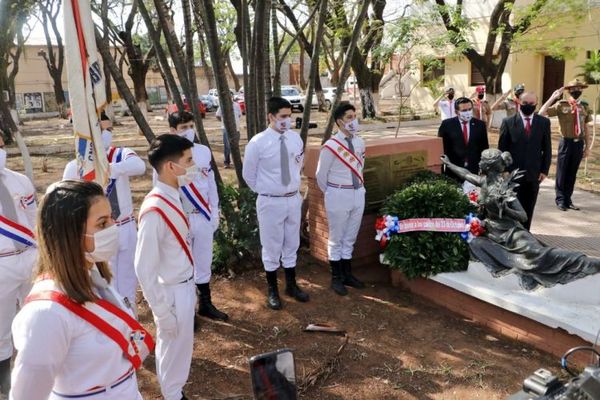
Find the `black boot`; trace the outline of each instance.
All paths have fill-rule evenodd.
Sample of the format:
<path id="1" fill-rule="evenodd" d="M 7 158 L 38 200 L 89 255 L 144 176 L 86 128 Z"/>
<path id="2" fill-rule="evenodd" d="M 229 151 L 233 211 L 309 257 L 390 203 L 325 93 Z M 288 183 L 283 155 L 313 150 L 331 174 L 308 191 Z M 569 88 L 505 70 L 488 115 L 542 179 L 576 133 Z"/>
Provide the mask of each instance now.
<path id="1" fill-rule="evenodd" d="M 343 283 L 343 278 L 341 261 L 336 261 L 330 260 L 331 272 L 332 275 L 331 286 L 335 293 L 339 295 L 344 296 L 348 294 L 347 290 Z"/>
<path id="2" fill-rule="evenodd" d="M 227 321 L 229 318 L 227 314 L 220 311 L 212 304 L 210 286 L 209 282 L 204 284 L 196 284 L 197 287 L 200 293 L 200 303 L 198 311 L 198 315 L 210 318 L 216 320 Z"/>
<path id="3" fill-rule="evenodd" d="M 295 273 L 296 272 L 295 267 L 291 268 L 284 268 L 286 280 L 286 287 L 285 291 L 286 295 L 294 298 L 298 301 L 303 302 L 309 301 L 309 295 L 303 291 L 299 288 L 296 282 L 296 278 Z"/>
<path id="4" fill-rule="evenodd" d="M 365 284 L 352 275 L 351 266 L 351 259 L 342 259 L 340 261 L 342 266 L 343 284 L 351 287 L 361 289 L 366 287 Z"/>
<path id="5" fill-rule="evenodd" d="M 0 394 L 8 396 L 10 389 L 10 373 L 11 359 L 9 358 L 4 360 L 0 361 Z"/>
<path id="6" fill-rule="evenodd" d="M 268 284 L 268 290 L 267 307 L 268 307 L 274 310 L 278 310 L 282 308 L 281 300 L 279 296 L 277 278 L 277 271 L 266 271 L 266 275 Z"/>

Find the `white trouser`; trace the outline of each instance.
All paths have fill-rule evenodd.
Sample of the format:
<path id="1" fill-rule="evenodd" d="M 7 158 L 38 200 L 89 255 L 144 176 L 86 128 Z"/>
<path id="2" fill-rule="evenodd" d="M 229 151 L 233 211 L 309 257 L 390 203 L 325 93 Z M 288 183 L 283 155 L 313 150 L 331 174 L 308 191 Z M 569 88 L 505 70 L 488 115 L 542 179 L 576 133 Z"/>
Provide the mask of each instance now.
<path id="1" fill-rule="evenodd" d="M 17 303 L 21 306 L 24 299 L 28 294 L 31 289 L 33 280 L 33 268 L 36 262 L 37 254 L 37 249 L 33 248 L 32 247 L 20 254 L 6 257 L 0 257 L 0 360 L 5 360 L 11 357 L 13 353 L 13 348 L 11 330 L 12 323 L 17 311 Z"/>
<path id="2" fill-rule="evenodd" d="M 300 242 L 300 233 L 302 198 L 300 194 L 289 197 L 276 197 L 258 196 L 257 201 L 257 211 L 259 226 L 260 241 L 262 246 L 262 259 L 264 267 L 266 271 L 275 271 L 279 268 L 280 260 L 284 268 L 292 268 L 296 266 L 297 252 Z"/>
<path id="3" fill-rule="evenodd" d="M 342 259 L 351 259 L 356 238 L 361 224 L 365 203 L 365 191 L 364 187 L 356 190 L 352 189 L 348 189 L 328 187 L 324 196 L 329 228 L 328 247 L 328 256 L 330 260 L 335 261 Z"/>
<path id="4" fill-rule="evenodd" d="M 113 285 L 121 296 L 126 297 L 134 308 L 136 301 L 136 292 L 138 283 L 134 268 L 134 262 L 137 239 L 137 231 L 135 221 L 131 221 L 127 223 L 119 226 L 119 252 L 111 259 L 110 264 L 113 275 Z"/>
<path id="5" fill-rule="evenodd" d="M 165 400 L 180 400 L 183 387 L 188 380 L 192 357 L 193 348 L 195 307 L 197 298 L 194 282 L 191 280 L 185 283 L 164 286 L 168 293 L 174 306 L 177 320 L 177 333 L 174 337 L 163 332 L 159 322 L 157 326 L 157 337 L 155 353 L 156 359 L 156 371 L 162 394 Z"/>
<path id="6" fill-rule="evenodd" d="M 209 283 L 211 278 L 211 271 L 213 252 L 213 223 L 209 221 L 200 213 L 188 214 L 190 225 L 190 233 L 192 248 L 192 253 L 194 261 L 194 280 L 196 284 L 200 284 Z"/>

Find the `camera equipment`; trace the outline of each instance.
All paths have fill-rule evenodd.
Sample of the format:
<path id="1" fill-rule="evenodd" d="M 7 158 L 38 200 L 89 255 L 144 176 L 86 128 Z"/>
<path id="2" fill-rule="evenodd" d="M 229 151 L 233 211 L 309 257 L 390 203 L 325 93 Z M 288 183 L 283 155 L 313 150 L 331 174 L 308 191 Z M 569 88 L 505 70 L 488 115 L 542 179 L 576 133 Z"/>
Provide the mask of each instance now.
<path id="1" fill-rule="evenodd" d="M 562 382 L 548 370 L 540 369 L 536 371 L 523 382 L 523 389 L 509 397 L 508 400 L 600 400 L 600 362 L 600 352 L 593 347 L 589 346 L 580 346 L 571 349 L 565 353 L 561 359 L 561 367 L 574 377 L 567 382 Z M 586 367 L 579 375 L 569 367 L 568 359 L 571 355 L 581 351 L 587 351 L 593 353 L 597 358 L 597 364 Z"/>

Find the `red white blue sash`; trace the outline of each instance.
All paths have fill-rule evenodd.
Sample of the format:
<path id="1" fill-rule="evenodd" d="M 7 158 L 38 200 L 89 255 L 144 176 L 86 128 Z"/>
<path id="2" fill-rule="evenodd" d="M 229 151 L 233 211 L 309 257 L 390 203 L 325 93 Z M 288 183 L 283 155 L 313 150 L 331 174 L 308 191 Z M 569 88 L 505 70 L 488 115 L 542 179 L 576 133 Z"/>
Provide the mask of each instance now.
<path id="1" fill-rule="evenodd" d="M 28 247 L 38 246 L 35 240 L 34 234 L 31 230 L 24 226 L 16 222 L 9 219 L 2 215 L 0 215 L 0 234 L 7 237 Z"/>
<path id="2" fill-rule="evenodd" d="M 364 182 L 362 174 L 363 168 L 363 164 L 361 160 L 349 149 L 341 142 L 335 138 L 331 138 L 325 143 L 323 147 L 331 151 L 344 165 L 348 167 L 353 174 L 357 176 L 361 183 L 365 183 Z"/>
<path id="3" fill-rule="evenodd" d="M 154 211 L 160 215 L 167 225 L 181 246 L 193 267 L 194 264 L 191 249 L 188 239 L 189 233 L 189 222 L 183 211 L 165 197 L 157 193 L 150 193 L 145 199 L 141 206 L 139 218 L 141 220 L 143 216 L 149 212 Z"/>
<path id="4" fill-rule="evenodd" d="M 190 202 L 199 213 L 201 213 L 209 222 L 211 219 L 211 209 L 208 203 L 201 194 L 199 190 L 194 183 L 189 183 L 191 184 L 181 187 L 180 189 L 183 194 Z"/>
<path id="5" fill-rule="evenodd" d="M 112 164 L 114 159 L 116 164 L 122 161 L 123 153 L 123 148 L 120 148 L 110 147 L 107 157 L 110 164 Z M 116 182 L 116 179 L 111 178 L 108 185 L 106 191 L 106 195 L 109 196 L 113 189 L 114 190 Z"/>

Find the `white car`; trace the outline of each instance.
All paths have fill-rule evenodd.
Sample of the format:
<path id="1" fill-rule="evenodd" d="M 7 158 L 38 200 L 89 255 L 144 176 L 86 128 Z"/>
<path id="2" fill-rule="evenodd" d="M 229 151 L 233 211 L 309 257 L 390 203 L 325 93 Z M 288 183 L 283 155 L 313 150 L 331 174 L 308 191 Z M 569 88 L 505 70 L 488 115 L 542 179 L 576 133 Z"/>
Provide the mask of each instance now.
<path id="1" fill-rule="evenodd" d="M 332 105 L 335 101 L 337 88 L 335 87 L 325 87 L 324 89 L 323 87 L 323 92 L 325 99 L 325 106 L 327 110 L 331 109 Z M 313 94 L 312 98 L 311 107 L 314 108 L 318 108 L 318 100 L 316 94 Z M 343 98 L 343 93 L 342 96 Z"/>
<path id="2" fill-rule="evenodd" d="M 291 86 L 282 86 L 281 91 L 282 97 L 290 102 L 292 106 L 292 111 L 296 111 L 303 112 L 304 108 L 303 106 L 305 97 L 304 97 L 299 89 L 295 87 Z"/>
<path id="3" fill-rule="evenodd" d="M 218 90 L 215 88 L 213 88 L 208 91 L 207 95 L 213 103 L 214 104 L 219 105 L 219 97 Z M 232 89 L 230 89 L 231 95 L 233 99 L 236 95 L 236 92 Z"/>

